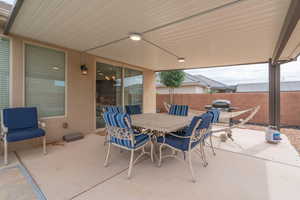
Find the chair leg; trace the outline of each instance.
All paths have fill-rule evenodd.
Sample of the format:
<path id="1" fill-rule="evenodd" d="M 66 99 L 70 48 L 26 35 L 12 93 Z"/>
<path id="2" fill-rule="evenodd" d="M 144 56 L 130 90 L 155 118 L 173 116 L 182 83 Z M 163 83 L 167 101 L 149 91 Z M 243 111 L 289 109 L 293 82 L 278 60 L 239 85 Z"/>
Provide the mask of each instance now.
<path id="1" fill-rule="evenodd" d="M 189 160 L 189 166 L 191 173 L 192 177 L 192 181 L 195 182 L 196 182 L 196 181 L 193 168 L 192 163 L 192 153 L 190 149 L 188 153 L 189 155 L 188 154 Z"/>
<path id="2" fill-rule="evenodd" d="M 131 178 L 131 174 L 133 165 L 134 151 L 135 150 L 131 150 L 131 154 L 129 166 L 128 174 L 128 178 Z"/>
<path id="3" fill-rule="evenodd" d="M 161 144 L 159 147 L 159 156 L 158 167 L 161 167 L 162 159 L 162 149 L 163 145 Z"/>
<path id="4" fill-rule="evenodd" d="M 150 154 L 152 155 L 150 155 L 152 163 L 154 163 L 153 152 L 153 142 L 151 142 L 151 147 Z"/>
<path id="5" fill-rule="evenodd" d="M 108 166 L 108 162 L 110 153 L 111 144 L 109 142 L 108 145 L 107 152 L 105 160 L 104 165 L 106 168 Z"/>
<path id="6" fill-rule="evenodd" d="M 203 165 L 205 168 L 208 164 L 207 160 L 206 162 L 206 157 L 203 144 L 205 142 L 203 140 L 203 143 L 201 141 L 200 146 L 200 151 L 202 155 L 202 159 L 204 163 Z"/>
<path id="7" fill-rule="evenodd" d="M 210 144 L 214 157 L 216 155 L 215 151 L 212 140 L 212 135 L 210 135 L 209 139 L 210 137 Z"/>
<path id="8" fill-rule="evenodd" d="M 105 133 L 106 131 L 104 141 L 103 145 L 104 145 L 105 147 L 108 142 L 108 138 L 107 140 L 108 135 L 107 137 L 108 134 L 106 129 L 105 128 Z"/>
<path id="9" fill-rule="evenodd" d="M 43 136 L 43 154 L 46 155 L 47 154 L 46 145 L 46 136 Z"/>
<path id="10" fill-rule="evenodd" d="M 8 163 L 8 145 L 6 139 L 4 139 L 4 164 L 7 165 Z"/>

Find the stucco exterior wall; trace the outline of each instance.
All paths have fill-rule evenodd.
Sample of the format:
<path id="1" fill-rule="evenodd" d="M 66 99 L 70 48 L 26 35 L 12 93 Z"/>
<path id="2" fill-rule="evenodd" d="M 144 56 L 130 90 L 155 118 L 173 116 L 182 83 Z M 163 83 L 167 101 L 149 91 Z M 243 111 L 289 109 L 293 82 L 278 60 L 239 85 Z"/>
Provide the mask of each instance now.
<path id="1" fill-rule="evenodd" d="M 19 107 L 25 105 L 24 98 L 25 93 L 24 88 L 24 43 L 27 42 L 33 44 L 65 51 L 66 55 L 66 101 L 65 116 L 45 118 L 41 119 L 47 123 L 47 140 L 50 142 L 60 140 L 65 133 L 76 132 L 80 132 L 87 134 L 96 131 L 96 119 L 95 121 L 96 112 L 95 105 L 96 61 L 139 70 L 143 71 L 144 75 L 144 112 L 155 112 L 156 108 L 155 75 L 154 71 L 146 70 L 141 67 L 135 66 L 95 56 L 89 54 L 84 57 L 89 71 L 88 75 L 82 75 L 80 69 L 80 52 L 74 50 L 43 43 L 16 36 L 10 36 L 11 46 L 11 67 L 10 74 L 11 82 L 10 89 L 11 93 L 10 95 L 11 107 Z M 70 126 L 66 129 L 61 126 L 66 121 Z M 37 143 L 34 141 L 28 141 L 27 143 Z"/>

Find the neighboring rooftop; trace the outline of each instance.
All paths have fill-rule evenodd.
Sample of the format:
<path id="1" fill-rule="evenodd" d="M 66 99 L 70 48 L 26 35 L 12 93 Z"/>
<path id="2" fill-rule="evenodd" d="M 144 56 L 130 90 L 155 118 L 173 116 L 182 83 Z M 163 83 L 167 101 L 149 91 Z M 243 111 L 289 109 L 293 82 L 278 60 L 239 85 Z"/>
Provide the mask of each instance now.
<path id="1" fill-rule="evenodd" d="M 269 87 L 268 83 L 264 82 L 265 83 L 254 83 L 242 84 L 238 84 L 236 87 L 236 92 L 266 92 L 270 89 L 267 87 Z M 281 91 L 300 91 L 300 81 L 289 81 L 287 82 L 281 82 Z"/>
<path id="2" fill-rule="evenodd" d="M 9 16 L 12 9 L 12 5 L 6 2 L 0 0 L 0 30 L 3 27 L 7 20 Z"/>
<path id="3" fill-rule="evenodd" d="M 213 89 L 228 89 L 230 90 L 233 89 L 229 86 L 222 83 L 206 77 L 201 75 L 192 75 L 188 73 L 185 72 L 185 78 L 182 85 L 198 85 L 205 88 L 209 87 Z M 156 86 L 160 87 L 164 87 L 164 85 L 160 83 L 160 80 L 158 75 L 157 78 L 157 82 Z"/>
<path id="4" fill-rule="evenodd" d="M 193 75 L 201 82 L 206 83 L 206 86 L 210 87 L 214 89 L 228 89 L 229 87 L 229 86 L 225 84 L 212 79 L 206 77 L 206 76 L 201 75 L 197 74 L 199 75 Z"/>

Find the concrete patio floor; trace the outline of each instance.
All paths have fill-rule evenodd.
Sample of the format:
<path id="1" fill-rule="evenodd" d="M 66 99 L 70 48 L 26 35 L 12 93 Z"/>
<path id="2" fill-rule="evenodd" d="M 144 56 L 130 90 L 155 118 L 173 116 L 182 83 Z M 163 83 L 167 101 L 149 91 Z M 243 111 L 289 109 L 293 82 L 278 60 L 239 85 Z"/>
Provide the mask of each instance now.
<path id="1" fill-rule="evenodd" d="M 48 145 L 48 154 L 44 157 L 40 148 L 18 151 L 16 159 L 12 153 L 10 163 L 20 162 L 25 166 L 45 195 L 50 200 L 73 199 L 77 200 L 110 199 L 126 199 L 130 200 L 151 199 L 163 200 L 170 199 L 213 199 L 247 200 L 253 199 L 257 200 L 278 199 L 299 199 L 298 188 L 300 184 L 300 172 L 299 157 L 287 141 L 275 146 L 264 143 L 264 136 L 262 132 L 243 129 L 236 129 L 234 133 L 235 143 L 219 144 L 216 138 L 217 156 L 213 156 L 209 148 L 206 149 L 209 164 L 205 169 L 198 157 L 194 156 L 194 166 L 197 182 L 192 184 L 188 168 L 180 162 L 174 159 L 165 159 L 160 169 L 146 157 L 133 168 L 133 177 L 128 181 L 127 176 L 127 170 L 129 159 L 129 153 L 125 151 L 121 153 L 117 148 L 113 149 L 109 167 L 105 168 L 103 165 L 106 147 L 103 146 L 103 137 L 93 134 L 87 135 L 85 139 L 60 146 Z"/>

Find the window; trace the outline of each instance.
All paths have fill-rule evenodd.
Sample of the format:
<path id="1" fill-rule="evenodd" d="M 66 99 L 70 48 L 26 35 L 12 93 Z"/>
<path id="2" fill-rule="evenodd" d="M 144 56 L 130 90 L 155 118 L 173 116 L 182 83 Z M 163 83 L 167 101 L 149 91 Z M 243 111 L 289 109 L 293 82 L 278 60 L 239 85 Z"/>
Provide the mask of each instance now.
<path id="1" fill-rule="evenodd" d="M 40 117 L 44 117 L 61 116 L 65 115 L 65 53 L 63 52 L 47 48 L 26 44 L 25 47 L 25 102 L 26 106 L 33 106 L 38 108 L 39 114 Z"/>
<path id="2" fill-rule="evenodd" d="M 9 80 L 10 52 L 10 42 L 8 39 L 0 37 L 0 109 L 2 109 L 8 107 L 9 107 Z"/>

